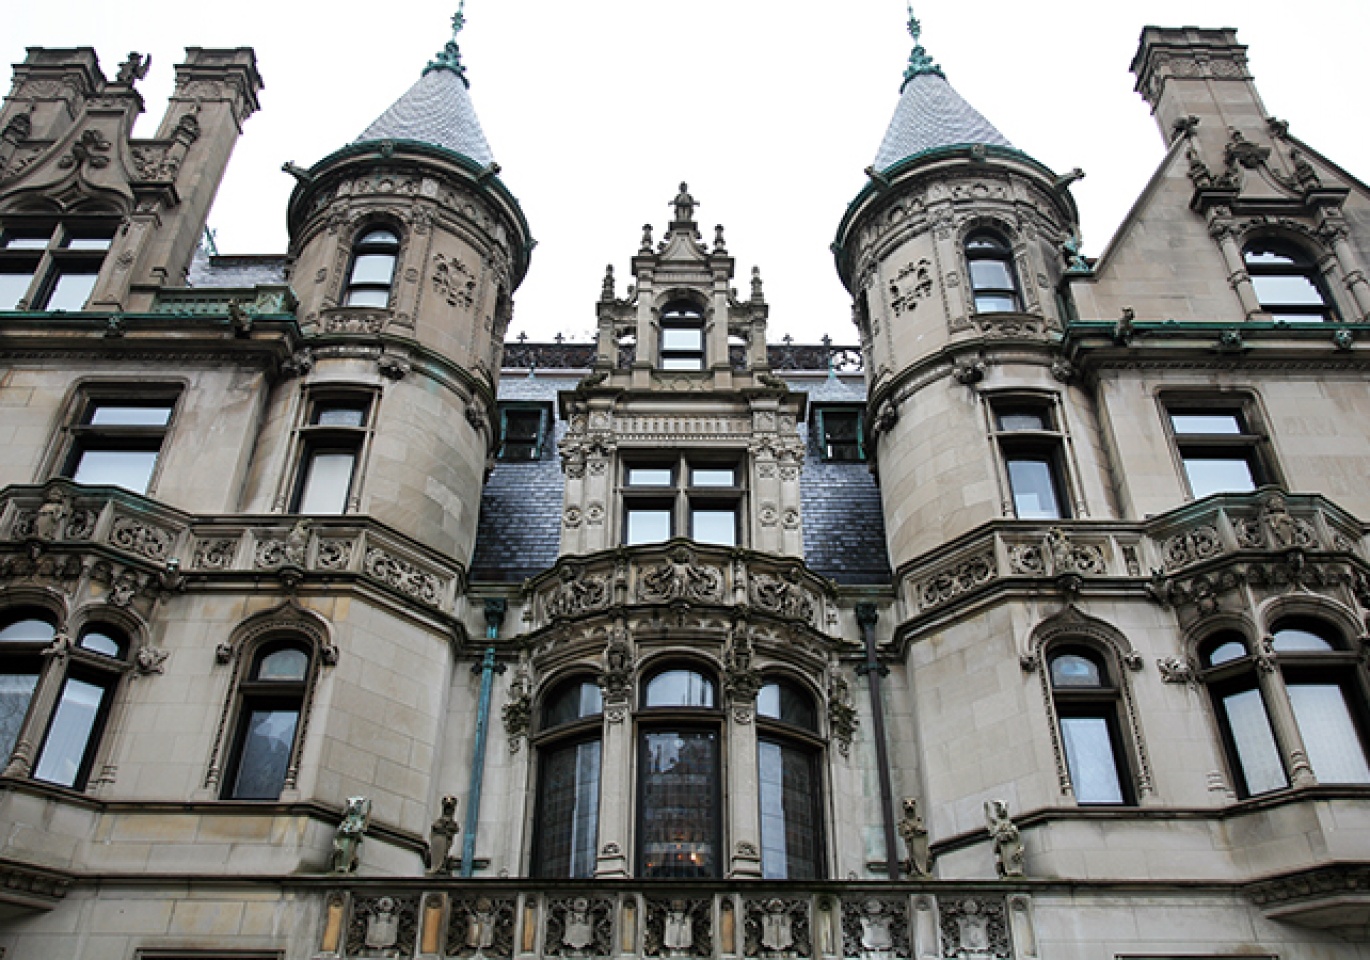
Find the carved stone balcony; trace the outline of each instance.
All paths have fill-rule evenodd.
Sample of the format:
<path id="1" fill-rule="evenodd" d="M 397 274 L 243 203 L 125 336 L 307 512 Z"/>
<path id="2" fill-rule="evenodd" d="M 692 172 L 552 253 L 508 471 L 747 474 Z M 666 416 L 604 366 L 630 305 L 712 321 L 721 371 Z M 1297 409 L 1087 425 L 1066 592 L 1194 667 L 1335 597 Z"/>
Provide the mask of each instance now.
<path id="1" fill-rule="evenodd" d="M 729 608 L 824 634 L 836 634 L 837 611 L 833 584 L 811 572 L 801 561 L 741 549 L 703 545 L 678 539 L 665 543 L 608 550 L 582 557 L 563 557 L 553 568 L 526 582 L 528 630 L 535 631 L 562 621 L 592 617 L 628 607 L 703 608 Z"/>
<path id="2" fill-rule="evenodd" d="M 973 957 L 985 960 L 1013 960 L 1038 956 L 1031 897 L 1001 882 L 938 886 L 934 896 L 929 885 L 848 884 L 804 885 L 795 883 L 697 886 L 674 882 L 613 885 L 600 882 L 541 882 L 542 890 L 526 883 L 460 882 L 432 876 L 414 884 L 360 882 L 328 892 L 316 960 L 357 957 L 486 958 L 493 960 L 539 960 L 543 958 L 682 958 L 796 960 L 909 960 L 926 957 Z"/>
<path id="3" fill-rule="evenodd" d="M 159 594 L 183 589 L 192 581 L 257 581 L 271 576 L 291 586 L 312 580 L 353 581 L 407 605 L 450 616 L 466 585 L 463 565 L 427 549 L 371 519 L 345 516 L 307 519 L 282 516 L 238 516 L 194 517 L 118 488 L 86 486 L 58 480 L 43 486 L 12 486 L 0 491 L 0 575 L 74 580 L 87 577 L 106 585 L 108 601 L 119 606 L 150 604 Z"/>
<path id="4" fill-rule="evenodd" d="M 1144 590 L 1156 601 L 1171 606 L 1212 610 L 1218 595 L 1242 582 L 1259 585 L 1293 582 L 1348 587 L 1370 598 L 1362 522 L 1319 495 L 1287 494 L 1272 486 L 1249 493 L 1212 496 L 1143 522 L 1068 520 L 1044 522 L 996 521 L 902 568 L 898 577 L 905 620 L 915 623 L 996 589 L 1055 587 L 1066 592 L 1101 589 Z"/>

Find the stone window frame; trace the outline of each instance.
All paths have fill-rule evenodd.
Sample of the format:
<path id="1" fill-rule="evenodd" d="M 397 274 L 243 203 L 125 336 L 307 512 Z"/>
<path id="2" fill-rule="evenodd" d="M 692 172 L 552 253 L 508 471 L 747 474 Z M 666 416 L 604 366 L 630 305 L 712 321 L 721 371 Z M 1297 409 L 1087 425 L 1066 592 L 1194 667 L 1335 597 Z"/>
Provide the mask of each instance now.
<path id="1" fill-rule="evenodd" d="M 47 311 L 57 283 L 62 275 L 92 275 L 90 294 L 97 288 L 119 228 L 118 215 L 62 217 L 6 217 L 0 232 L 0 271 L 12 275 L 27 275 L 30 279 L 25 292 L 15 304 L 0 304 L 0 311 L 8 310 Z M 42 246 L 10 247 L 14 234 L 29 234 L 31 240 L 47 238 Z M 71 240 L 107 240 L 101 247 L 71 247 Z M 89 293 L 80 307 L 57 308 L 62 311 L 79 312 L 84 310 L 89 300 Z M 21 271 L 14 267 L 29 267 Z"/>
<path id="2" fill-rule="evenodd" d="M 757 690 L 757 704 L 755 708 L 759 769 L 760 761 L 760 747 L 763 742 L 777 743 L 782 749 L 801 750 L 807 755 L 813 773 L 817 795 L 815 826 L 816 873 L 810 878 L 771 877 L 767 879 L 800 879 L 820 881 L 828 877 L 828 843 L 831 789 L 826 780 L 828 739 L 825 733 L 824 714 L 822 708 L 825 698 L 805 679 L 788 670 L 767 669 L 762 674 Z M 800 725 L 763 714 L 759 704 L 761 693 L 771 684 L 785 685 L 796 689 L 804 695 L 814 714 L 812 726 Z M 758 836 L 762 873 L 765 877 L 765 824 L 763 811 L 758 810 L 760 829 Z M 758 807 L 762 800 L 758 775 Z"/>
<path id="3" fill-rule="evenodd" d="M 1016 263 L 1017 253 L 1011 237 L 995 224 L 977 224 L 967 231 L 961 240 L 960 249 L 965 265 L 968 282 L 967 289 L 972 313 L 976 315 L 995 313 L 1023 313 L 1025 301 L 1022 280 Z M 1002 264 L 1008 275 L 1009 282 L 1007 286 L 977 286 L 973 267 L 976 262 L 992 262 Z M 983 293 L 988 296 L 996 296 L 1012 301 L 1012 310 L 980 310 L 976 297 Z M 987 241 L 995 246 L 992 250 L 972 250 L 971 245 L 977 241 Z"/>
<path id="4" fill-rule="evenodd" d="M 1257 233 L 1244 236 L 1241 250 L 1243 265 L 1261 310 L 1276 322 L 1339 322 L 1340 313 L 1326 276 L 1320 267 L 1317 253 L 1310 251 L 1305 243 L 1280 235 L 1265 233 Z M 1257 289 L 1261 277 L 1299 277 L 1306 280 L 1321 299 L 1320 309 L 1306 306 L 1272 304 L 1262 300 Z M 1272 264 L 1252 263 L 1252 247 L 1263 247 L 1288 259 L 1289 264 Z M 1288 314 L 1289 318 L 1281 318 L 1278 313 Z"/>
<path id="5" fill-rule="evenodd" d="M 11 753 L 0 758 L 4 776 L 30 779 L 55 789 L 87 794 L 103 780 L 102 767 L 112 748 L 113 732 L 123 708 L 124 679 L 133 673 L 146 646 L 146 624 L 126 611 L 103 604 L 89 605 L 73 611 L 44 591 L 18 590 L 0 594 L 0 626 L 30 618 L 46 620 L 53 628 L 52 639 L 45 643 L 25 643 L 12 659 L 25 659 L 37 668 L 34 686 Z M 70 783 L 37 776 L 53 725 L 61 708 L 67 681 L 74 677 L 101 688 L 102 694 L 95 719 L 85 738 L 81 759 Z M 120 651 L 113 656 L 83 645 L 83 640 L 98 628 L 117 643 Z"/>
<path id="6" fill-rule="evenodd" d="M 664 372 L 676 373 L 685 372 L 699 372 L 709 369 L 708 332 L 711 325 L 709 307 L 699 302 L 698 298 L 681 291 L 670 291 L 655 314 L 657 330 L 657 369 Z M 672 329 L 697 330 L 699 339 L 699 348 L 668 348 L 666 344 L 667 331 Z M 667 366 L 668 359 L 691 360 L 697 359 L 698 366 Z"/>
<path id="7" fill-rule="evenodd" d="M 1082 483 L 1066 415 L 1066 406 L 1056 391 L 1016 388 L 981 392 L 987 439 L 993 449 L 1001 502 L 1001 515 L 1006 518 L 1043 521 L 1088 517 L 1081 492 Z M 1013 488 L 1010 466 L 1015 454 L 1031 459 L 1042 459 L 1047 463 L 1055 489 L 1060 516 L 1052 518 L 1023 518 L 1019 516 Z M 1041 430 L 1005 429 L 1000 426 L 1000 416 L 1010 408 L 1041 411 L 1046 428 Z"/>
<path id="8" fill-rule="evenodd" d="M 1226 763 L 1233 776 L 1234 791 L 1241 800 L 1323 783 L 1344 787 L 1370 787 L 1370 781 L 1320 781 L 1310 759 L 1306 736 L 1289 695 L 1290 677 L 1329 681 L 1343 690 L 1350 720 L 1358 736 L 1365 764 L 1370 767 L 1370 670 L 1363 657 L 1362 627 L 1356 615 L 1326 597 L 1277 598 L 1261 610 L 1258 625 L 1210 623 L 1189 642 L 1196 668 L 1194 680 L 1205 687 Z M 1247 790 L 1242 757 L 1233 740 L 1217 701 L 1220 693 L 1258 689 L 1286 782 L 1254 794 Z M 1286 626 L 1298 629 L 1320 625 L 1330 637 L 1331 650 L 1319 652 L 1279 651 L 1279 634 Z M 1246 655 L 1210 666 L 1206 657 L 1224 641 L 1240 639 L 1246 647 Z"/>
<path id="9" fill-rule="evenodd" d="M 347 266 L 342 275 L 342 283 L 338 300 L 340 306 L 364 309 L 390 309 L 393 303 L 405 245 L 405 232 L 398 222 L 388 217 L 375 217 L 360 222 L 352 233 L 347 249 Z M 377 281 L 357 280 L 355 276 L 359 258 L 367 255 L 388 255 L 391 260 L 391 270 L 388 280 L 383 284 Z M 384 290 L 385 304 L 353 303 L 351 299 L 355 292 Z M 367 241 L 368 236 L 379 231 L 385 231 L 394 237 L 393 241 Z"/>
<path id="10" fill-rule="evenodd" d="M 202 787 L 216 798 L 234 802 L 283 802 L 298 798 L 298 782 L 318 689 L 323 680 L 323 667 L 336 665 L 339 654 L 332 642 L 332 628 L 323 617 L 291 601 L 272 610 L 262 613 L 239 625 L 228 638 L 216 647 L 216 662 L 231 669 Z M 309 651 L 309 662 L 299 700 L 299 716 L 280 794 L 276 801 L 233 800 L 228 794 L 231 788 L 234 741 L 244 720 L 244 682 L 251 686 L 250 673 L 260 650 L 281 642 L 295 642 Z"/>
<path id="11" fill-rule="evenodd" d="M 59 415 L 59 428 L 55 430 L 37 479 L 39 483 L 54 478 L 70 479 L 76 471 L 82 451 L 92 445 L 105 445 L 114 450 L 122 441 L 142 449 L 157 439 L 157 456 L 144 491 L 132 491 L 148 498 L 155 497 L 165 465 L 167 452 L 171 447 L 178 427 L 183 399 L 190 386 L 186 380 L 170 379 L 155 381 L 125 379 L 83 378 L 72 385 Z M 123 425 L 99 426 L 87 422 L 100 405 L 152 406 L 163 403 L 169 406 L 170 412 L 165 425 L 144 427 Z"/>
<path id="12" fill-rule="evenodd" d="M 367 475 L 371 449 L 374 443 L 382 393 L 375 385 L 355 383 L 324 382 L 302 385 L 287 460 L 291 467 L 283 474 L 277 498 L 283 513 L 297 513 L 304 495 L 312 455 L 326 448 L 351 452 L 354 456 L 351 478 L 344 508 L 337 516 L 359 512 Z M 361 426 L 333 426 L 314 423 L 320 409 L 329 405 L 340 407 L 359 406 L 364 410 Z"/>
<path id="13" fill-rule="evenodd" d="M 1167 387 L 1157 391 L 1156 400 L 1160 420 L 1187 500 L 1202 499 L 1196 496 L 1186 463 L 1186 450 L 1199 453 L 1227 450 L 1246 452 L 1243 458 L 1251 469 L 1254 490 L 1266 485 L 1286 486 L 1264 410 L 1257 392 L 1246 389 L 1216 389 Z M 1243 430 L 1236 434 L 1184 434 L 1176 432 L 1172 418 L 1173 413 L 1202 413 L 1207 411 L 1217 414 L 1236 413 Z M 1214 491 L 1246 494 L 1252 491 Z"/>
<path id="14" fill-rule="evenodd" d="M 1049 658 L 1051 651 L 1066 647 L 1089 648 L 1104 658 L 1117 679 L 1119 738 L 1122 742 L 1125 772 L 1130 775 L 1129 806 L 1143 805 L 1155 796 L 1154 778 L 1135 696 L 1129 674 L 1142 668 L 1143 660 L 1124 633 L 1106 622 L 1084 615 L 1072 606 L 1038 625 L 1029 638 L 1028 651 L 1020 660 L 1023 670 L 1039 674 L 1041 697 L 1049 727 L 1060 793 L 1075 800 L 1074 789 L 1062 739 L 1055 693 L 1051 683 Z"/>
<path id="15" fill-rule="evenodd" d="M 1042 652 L 1043 674 L 1051 688 L 1054 719 L 1071 784 L 1071 794 L 1079 806 L 1115 807 L 1136 806 L 1136 779 L 1133 773 L 1133 763 L 1128 749 L 1122 690 L 1123 665 L 1107 646 L 1067 634 L 1053 639 Z M 1071 752 L 1063 720 L 1075 717 L 1103 719 L 1109 736 L 1111 754 L 1120 789 L 1120 800 L 1088 800 L 1080 798 L 1075 777 L 1071 772 Z M 1057 683 L 1054 666 L 1058 659 L 1071 655 L 1080 656 L 1095 664 L 1105 681 L 1096 686 L 1076 688 Z"/>

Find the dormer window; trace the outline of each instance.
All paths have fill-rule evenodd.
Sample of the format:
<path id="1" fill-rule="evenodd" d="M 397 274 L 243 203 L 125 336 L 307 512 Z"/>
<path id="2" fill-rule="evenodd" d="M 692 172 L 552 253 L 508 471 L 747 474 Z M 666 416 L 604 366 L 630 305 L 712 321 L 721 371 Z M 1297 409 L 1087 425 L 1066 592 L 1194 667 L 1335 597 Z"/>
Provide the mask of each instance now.
<path id="1" fill-rule="evenodd" d="M 1307 254 L 1292 245 L 1266 240 L 1256 240 L 1246 245 L 1242 254 L 1260 307 L 1276 321 L 1295 322 L 1323 321 L 1332 318 L 1331 307 L 1322 287 L 1316 266 Z"/>
<path id="2" fill-rule="evenodd" d="M 355 243 L 353 250 L 353 258 L 343 303 L 348 306 L 379 307 L 388 307 L 400 243 L 398 235 L 388 228 L 378 227 L 364 232 Z"/>
<path id="3" fill-rule="evenodd" d="M 1017 312 L 1021 310 L 1021 300 L 1012 261 L 1012 252 L 1009 244 L 996 234 L 984 231 L 972 234 L 965 242 L 965 254 L 970 276 L 976 313 Z"/>
<path id="4" fill-rule="evenodd" d="M 660 368 L 664 370 L 704 370 L 704 316 L 697 306 L 687 301 L 677 301 L 669 304 L 662 312 L 660 320 L 661 334 Z"/>

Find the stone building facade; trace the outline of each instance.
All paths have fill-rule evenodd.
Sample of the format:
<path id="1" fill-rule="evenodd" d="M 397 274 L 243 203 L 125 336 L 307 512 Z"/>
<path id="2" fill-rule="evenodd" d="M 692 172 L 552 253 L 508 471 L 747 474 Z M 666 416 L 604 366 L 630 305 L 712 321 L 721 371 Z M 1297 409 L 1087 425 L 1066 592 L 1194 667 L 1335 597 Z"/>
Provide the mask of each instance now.
<path id="1" fill-rule="evenodd" d="M 531 231 L 480 130 L 455 38 L 356 142 L 293 174 L 289 250 L 277 257 L 208 256 L 198 244 L 214 193 L 261 86 L 252 50 L 189 49 L 158 135 L 131 138 L 145 63 L 135 54 L 107 78 L 90 49 L 30 49 L 0 115 L 0 895 L 3 956 L 187 960 L 380 957 L 869 960 L 1370 956 L 1370 545 L 1368 189 L 1264 112 L 1233 30 L 1146 28 L 1131 68 L 1168 145 L 1163 163 L 1102 257 L 1082 256 L 1071 183 L 1014 147 L 951 87 L 915 39 L 892 124 L 832 243 L 859 343 L 769 343 L 762 276 L 738 277 L 722 228 L 705 237 L 684 183 L 659 240 L 648 226 L 623 278 L 605 274 L 592 344 L 506 342 L 515 292 L 530 267 Z"/>

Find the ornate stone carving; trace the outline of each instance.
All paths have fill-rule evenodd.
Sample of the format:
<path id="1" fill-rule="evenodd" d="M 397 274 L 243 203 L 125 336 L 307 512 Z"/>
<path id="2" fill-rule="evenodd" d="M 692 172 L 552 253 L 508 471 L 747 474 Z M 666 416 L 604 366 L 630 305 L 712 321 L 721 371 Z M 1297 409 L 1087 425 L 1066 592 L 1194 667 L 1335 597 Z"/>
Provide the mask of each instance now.
<path id="1" fill-rule="evenodd" d="M 1190 684 L 1195 683 L 1195 668 L 1193 662 L 1187 658 L 1175 657 L 1165 657 L 1156 661 L 1163 682 Z"/>
<path id="2" fill-rule="evenodd" d="M 442 798 L 440 815 L 431 823 L 428 845 L 424 851 L 424 862 L 430 873 L 442 875 L 451 873 L 452 867 L 450 852 L 452 843 L 460 828 L 456 821 L 457 798 L 449 795 Z"/>
<path id="3" fill-rule="evenodd" d="M 417 941 L 419 902 L 418 896 L 406 897 L 379 896 L 375 897 L 357 897 L 353 900 L 351 920 L 348 927 L 347 942 L 347 955 L 352 957 L 367 956 L 393 956 L 408 955 L 409 946 Z M 405 945 L 402 953 L 399 944 Z"/>
<path id="4" fill-rule="evenodd" d="M 911 955 L 908 928 L 907 901 L 900 898 L 870 896 L 856 900 L 843 900 L 841 917 L 844 957 L 870 960 L 907 957 Z"/>
<path id="5" fill-rule="evenodd" d="M 1013 545 L 1009 550 L 1010 571 L 1014 573 L 1041 576 L 1069 574 L 1100 575 L 1107 571 L 1101 548 L 1092 545 L 1078 544 L 1071 541 L 1067 533 L 1062 528 L 1052 528 L 1046 535 L 1041 545 L 1029 544 Z"/>
<path id="6" fill-rule="evenodd" d="M 434 266 L 432 278 L 434 290 L 442 296 L 449 306 L 458 306 L 468 309 L 473 305 L 476 280 L 468 267 L 455 257 L 449 258 L 440 252 L 434 255 Z"/>
<path id="7" fill-rule="evenodd" d="M 514 955 L 515 901 L 508 897 L 475 897 L 452 900 L 445 950 L 446 957 L 473 957 L 508 958 Z"/>
<path id="8" fill-rule="evenodd" d="M 546 595 L 543 600 L 544 615 L 550 619 L 578 616 L 601 610 L 609 604 L 611 596 L 607 575 L 587 575 L 584 565 L 577 563 L 565 563 L 558 571 L 559 582 Z"/>
<path id="9" fill-rule="evenodd" d="M 332 848 L 331 871 L 335 873 L 351 874 L 355 872 L 359 863 L 361 843 L 369 825 L 371 804 L 369 799 L 363 796 L 349 797 L 342 819 L 335 831 Z"/>
<path id="10" fill-rule="evenodd" d="M 543 956 L 586 957 L 606 957 L 612 953 L 613 902 L 606 898 L 577 896 L 549 900 L 547 904 Z"/>
<path id="11" fill-rule="evenodd" d="M 511 680 L 508 698 L 502 710 L 502 717 L 509 742 L 510 753 L 516 753 L 530 728 L 531 718 L 531 687 L 525 666 L 521 663 Z"/>
<path id="12" fill-rule="evenodd" d="M 609 629 L 603 658 L 604 667 L 597 680 L 606 700 L 617 705 L 626 704 L 630 697 L 632 681 L 633 652 L 626 627 L 617 624 Z"/>
<path id="13" fill-rule="evenodd" d="M 110 543 L 121 549 L 152 560 L 163 561 L 169 557 L 175 538 L 172 532 L 145 521 L 127 516 L 116 517 L 109 535 Z"/>
<path id="14" fill-rule="evenodd" d="M 976 316 L 975 321 L 982 334 L 988 337 L 1001 337 L 1005 338 L 1022 337 L 1040 337 L 1044 332 L 1044 325 L 1041 319 L 1035 316 L 1017 313 L 1003 313 L 1001 314 L 980 314 Z"/>
<path id="15" fill-rule="evenodd" d="M 766 573 L 755 573 L 750 576 L 749 591 L 752 602 L 758 609 L 784 617 L 812 622 L 814 613 L 814 600 L 799 583 L 800 575 L 798 568 L 790 568 L 779 576 Z"/>
<path id="16" fill-rule="evenodd" d="M 954 360 L 952 370 L 952 376 L 959 383 L 969 386 L 980 382 L 986 374 L 988 365 L 984 357 L 976 356 L 974 357 L 959 357 Z"/>
<path id="17" fill-rule="evenodd" d="M 897 825 L 898 831 L 904 842 L 907 858 L 904 864 L 905 869 L 913 878 L 926 878 L 931 876 L 932 859 L 929 847 L 928 831 L 918 811 L 917 798 L 907 797 L 902 799 L 902 815 Z"/>
<path id="18" fill-rule="evenodd" d="M 137 672 L 141 675 L 146 676 L 154 674 L 163 674 L 165 670 L 164 665 L 169 656 L 169 651 L 148 647 L 142 647 L 135 656 L 134 663 Z"/>
<path id="19" fill-rule="evenodd" d="M 857 725 L 857 713 L 851 701 L 850 685 L 838 667 L 834 665 L 828 691 L 828 718 L 830 731 L 837 742 L 840 754 L 847 757 Z"/>
<path id="20" fill-rule="evenodd" d="M 390 319 L 385 312 L 371 312 L 354 308 L 338 308 L 324 312 L 324 330 L 329 333 L 351 333 L 378 334 L 388 326 Z"/>
<path id="21" fill-rule="evenodd" d="M 328 538 L 319 540 L 316 561 L 317 568 L 323 570 L 346 570 L 349 564 L 356 542 L 350 539 Z"/>
<path id="22" fill-rule="evenodd" d="M 669 900 L 648 898 L 645 904 L 645 920 L 643 938 L 643 955 L 657 957 L 712 957 L 713 950 L 711 924 L 712 904 L 710 900 L 677 898 Z"/>
<path id="23" fill-rule="evenodd" d="M 979 960 L 1009 960 L 1013 955 L 1004 902 L 1002 898 L 980 897 L 966 897 L 958 899 L 939 898 L 938 913 L 944 958 L 975 958 Z"/>
<path id="24" fill-rule="evenodd" d="M 917 587 L 918 602 L 921 609 L 931 608 L 963 594 L 994 579 L 997 575 L 997 567 L 992 550 L 971 557 L 921 582 Z"/>
<path id="25" fill-rule="evenodd" d="M 436 606 L 440 600 L 441 582 L 438 577 L 420 569 L 412 563 L 396 557 L 379 548 L 371 548 L 366 551 L 362 568 L 366 575 L 426 604 Z"/>
<path id="26" fill-rule="evenodd" d="M 1162 546 L 1163 562 L 1166 570 L 1174 570 L 1192 563 L 1222 554 L 1222 543 L 1216 527 L 1206 524 L 1189 528 L 1168 538 Z"/>
<path id="27" fill-rule="evenodd" d="M 637 584 L 637 598 L 643 602 L 664 603 L 680 600 L 702 603 L 720 603 L 723 598 L 723 577 L 718 569 L 698 563 L 693 551 L 683 546 L 672 549 L 667 562 L 642 571 Z"/>
<path id="28" fill-rule="evenodd" d="M 228 539 L 200 540 L 196 545 L 193 557 L 193 568 L 201 570 L 226 570 L 231 569 L 238 544 L 238 540 Z"/>
<path id="29" fill-rule="evenodd" d="M 1233 519 L 1239 545 L 1244 548 L 1282 550 L 1294 548 L 1315 549 L 1319 547 L 1316 531 L 1308 521 L 1289 515 L 1284 495 L 1273 493 L 1264 499 L 1258 517 Z"/>
<path id="30" fill-rule="evenodd" d="M 784 958 L 812 956 L 812 948 L 808 898 L 772 898 L 765 899 L 747 899 L 744 904 L 744 955 L 748 957 Z"/>
<path id="31" fill-rule="evenodd" d="M 729 701 L 733 706 L 734 718 L 739 722 L 746 723 L 751 721 L 756 698 L 762 679 L 760 671 L 753 666 L 753 647 L 750 633 L 745 624 L 738 624 L 731 630 L 725 654 L 724 689 Z"/>
<path id="32" fill-rule="evenodd" d="M 1018 878 L 1024 876 L 1024 849 L 1018 829 L 1013 823 L 1008 813 L 1007 805 L 1003 800 L 991 799 L 984 802 L 984 809 L 988 832 L 994 845 L 996 871 L 1001 878 Z"/>

